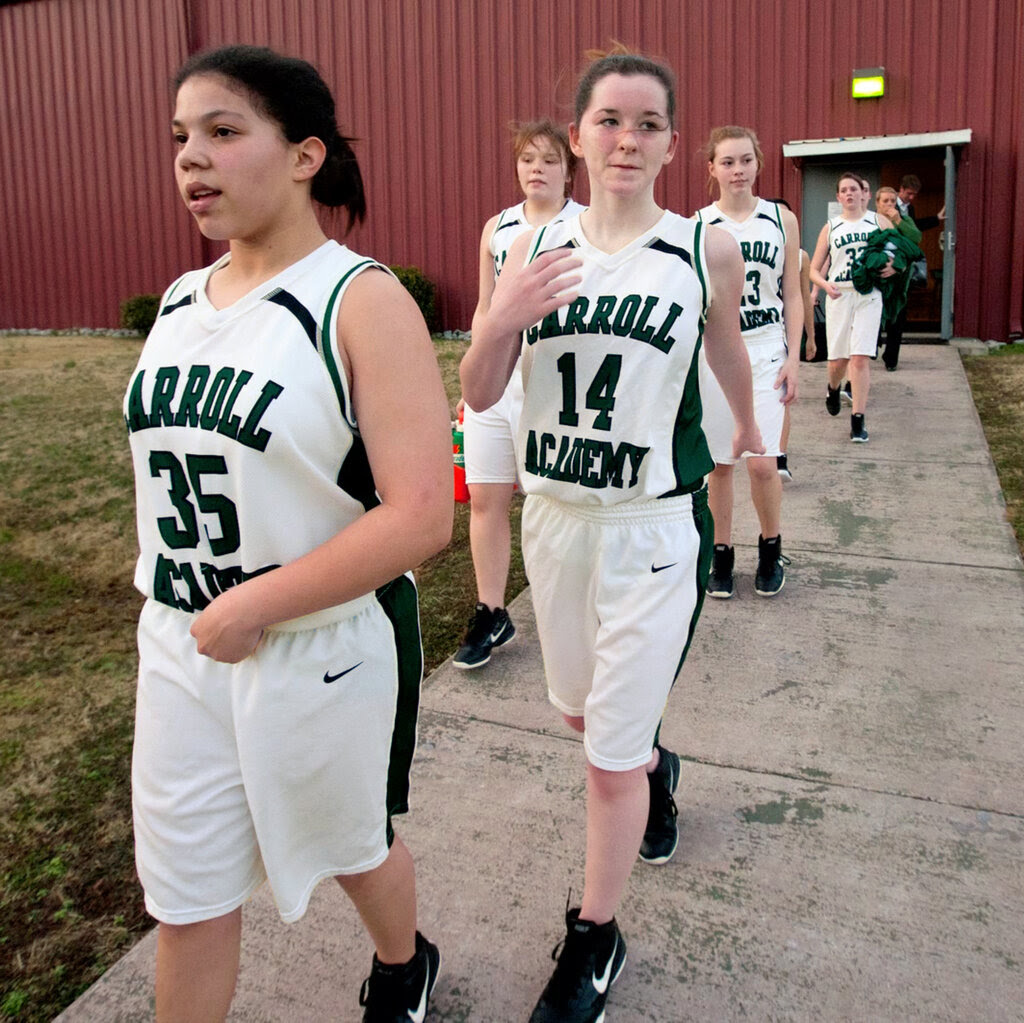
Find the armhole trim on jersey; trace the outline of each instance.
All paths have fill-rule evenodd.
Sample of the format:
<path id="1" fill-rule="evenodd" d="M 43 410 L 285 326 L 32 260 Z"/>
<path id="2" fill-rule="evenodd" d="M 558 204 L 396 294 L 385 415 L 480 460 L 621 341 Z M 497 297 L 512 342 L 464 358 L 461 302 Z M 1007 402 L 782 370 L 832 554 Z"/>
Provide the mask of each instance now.
<path id="1" fill-rule="evenodd" d="M 333 327 L 336 314 L 336 307 L 345 289 L 355 275 L 368 268 L 387 269 L 374 260 L 367 258 L 356 264 L 340 278 L 329 296 L 319 334 L 317 347 L 332 380 L 342 415 L 351 426 L 355 427 L 354 414 L 350 415 L 347 383 L 342 365 L 336 349 L 337 337 Z"/>
<path id="2" fill-rule="evenodd" d="M 699 221 L 695 224 L 694 239 L 694 269 L 701 287 L 702 297 L 702 306 L 700 335 L 703 333 L 703 327 L 711 301 L 713 297 L 706 271 L 705 254 L 705 243 L 706 239 L 703 222 Z"/>

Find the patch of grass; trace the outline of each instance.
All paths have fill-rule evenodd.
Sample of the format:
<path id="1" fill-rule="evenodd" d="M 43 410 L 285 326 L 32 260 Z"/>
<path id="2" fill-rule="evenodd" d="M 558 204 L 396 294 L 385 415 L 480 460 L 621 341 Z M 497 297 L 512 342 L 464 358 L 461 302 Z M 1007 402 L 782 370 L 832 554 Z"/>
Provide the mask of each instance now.
<path id="1" fill-rule="evenodd" d="M 0 1020 L 51 1020 L 113 964 L 153 921 L 145 914 L 133 862 L 129 779 L 136 665 L 135 630 L 141 599 L 131 585 L 136 549 L 131 461 L 120 407 L 124 390 L 141 348 L 136 339 L 54 336 L 0 338 L 0 601 L 5 633 L 0 649 Z M 459 505 L 453 543 L 417 570 L 428 672 L 454 652 L 476 601 L 468 538 L 468 506 Z M 453 416 L 459 395 L 458 365 L 468 343 L 437 339 L 435 345 Z M 520 501 L 513 502 L 514 545 L 509 598 L 526 586 L 517 542 Z"/>
<path id="2" fill-rule="evenodd" d="M 1014 530 L 1019 547 L 1024 556 L 1024 344 L 1015 344 L 993 349 L 993 356 L 963 356 L 963 362 L 974 400 L 999 478 L 1007 508 L 1007 518 Z"/>

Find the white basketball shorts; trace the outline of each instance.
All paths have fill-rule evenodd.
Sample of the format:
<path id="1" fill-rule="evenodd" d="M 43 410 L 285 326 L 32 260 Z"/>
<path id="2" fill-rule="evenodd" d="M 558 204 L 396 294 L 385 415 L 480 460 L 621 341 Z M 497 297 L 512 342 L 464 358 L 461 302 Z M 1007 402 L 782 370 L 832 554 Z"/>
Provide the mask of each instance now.
<path id="1" fill-rule="evenodd" d="M 838 299 L 826 298 L 825 307 L 828 360 L 846 359 L 855 355 L 874 357 L 877 352 L 877 344 L 883 311 L 882 294 L 876 289 L 865 295 L 851 287 L 842 289 Z"/>
<path id="2" fill-rule="evenodd" d="M 614 506 L 571 505 L 537 495 L 527 495 L 523 515 L 523 553 L 530 581 L 550 700 L 564 714 L 585 719 L 584 745 L 589 762 L 608 771 L 626 771 L 648 764 L 669 692 L 682 665 L 702 605 L 713 545 L 713 529 L 705 487 L 692 495 Z"/>
<path id="3" fill-rule="evenodd" d="M 517 472 L 514 442 L 523 405 L 524 392 L 520 365 L 518 361 L 502 396 L 496 404 L 483 412 L 476 412 L 466 406 L 464 416 L 464 440 L 466 484 L 516 484 Z"/>
<path id="4" fill-rule="evenodd" d="M 356 612 L 330 622 L 332 609 L 268 630 L 253 655 L 236 665 L 223 664 L 198 654 L 189 632 L 192 616 L 150 600 L 143 608 L 138 631 L 140 658 L 132 780 L 137 867 L 149 913 L 161 922 L 185 924 L 218 917 L 240 906 L 268 877 L 281 917 L 289 923 L 303 916 L 313 889 L 324 877 L 368 871 L 386 860 L 391 835 L 389 813 L 407 810 L 409 768 L 414 745 L 422 660 L 413 583 L 404 576 L 373 595 L 343 606 Z"/>
<path id="5" fill-rule="evenodd" d="M 784 420 L 785 407 L 781 401 L 785 391 L 774 386 L 780 370 L 787 356 L 787 348 L 782 334 L 777 337 L 755 342 L 746 346 L 751 365 L 755 417 L 765 448 L 764 457 L 773 457 L 781 454 L 781 436 Z M 703 412 L 702 426 L 712 458 L 719 465 L 734 465 L 738 460 L 732 456 L 732 440 L 735 427 L 735 421 L 724 393 L 709 366 L 702 347 L 698 364 L 701 400 Z M 751 457 L 748 452 L 742 457 Z"/>

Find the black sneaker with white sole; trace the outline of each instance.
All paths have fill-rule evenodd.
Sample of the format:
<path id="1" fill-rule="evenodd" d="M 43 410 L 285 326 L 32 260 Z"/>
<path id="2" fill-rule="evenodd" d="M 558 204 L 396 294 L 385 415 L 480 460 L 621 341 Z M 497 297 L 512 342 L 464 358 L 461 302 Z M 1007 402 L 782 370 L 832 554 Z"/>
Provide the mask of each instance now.
<path id="1" fill-rule="evenodd" d="M 865 418 L 864 414 L 851 414 L 851 429 L 850 433 L 851 441 L 855 443 L 869 443 L 869 437 L 865 427 Z"/>
<path id="2" fill-rule="evenodd" d="M 431 994 L 438 976 L 440 965 L 439 948 L 416 931 L 416 951 L 410 962 L 394 965 L 382 964 L 374 953 L 371 975 L 364 981 L 360 993 L 359 1002 L 364 1008 L 363 1023 L 424 1023 Z"/>
<path id="3" fill-rule="evenodd" d="M 491 609 L 483 603 L 477 603 L 473 614 L 469 621 L 468 629 L 462 644 L 453 658 L 453 666 L 462 669 L 474 669 L 489 662 L 492 650 L 509 642 L 515 635 L 515 628 L 505 608 Z"/>
<path id="4" fill-rule="evenodd" d="M 825 404 L 827 412 L 832 416 L 838 416 L 841 410 L 841 404 L 840 389 L 827 385 Z"/>
<path id="5" fill-rule="evenodd" d="M 848 380 L 841 384 L 840 393 L 840 398 L 843 405 L 852 406 L 853 402 L 852 389 L 852 383 Z"/>
<path id="6" fill-rule="evenodd" d="M 647 775 L 650 793 L 650 804 L 647 825 L 639 853 L 640 858 L 645 862 L 657 865 L 666 863 L 674 855 L 678 842 L 678 812 L 673 796 L 680 778 L 680 758 L 674 753 L 658 745 L 659 762 L 655 770 Z"/>
<path id="7" fill-rule="evenodd" d="M 793 481 L 793 476 L 788 464 L 788 458 L 786 454 L 781 454 L 776 456 L 777 468 L 777 472 L 784 484 L 789 483 Z"/>
<path id="8" fill-rule="evenodd" d="M 761 597 L 772 597 L 778 594 L 785 584 L 785 575 L 784 566 L 790 564 L 790 559 L 782 554 L 781 535 L 768 539 L 758 536 L 758 563 L 755 575 L 755 592 Z"/>
<path id="9" fill-rule="evenodd" d="M 734 588 L 733 572 L 735 557 L 734 547 L 723 544 L 714 544 L 712 566 L 706 589 L 707 596 L 719 599 L 729 599 L 733 596 Z"/>
<path id="10" fill-rule="evenodd" d="M 609 990 L 619 977 L 626 960 L 626 947 L 615 920 L 600 925 L 580 918 L 578 907 L 566 912 L 566 937 L 553 949 L 552 958 L 556 960 L 556 967 L 529 1019 L 529 1023 L 603 1023 Z"/>

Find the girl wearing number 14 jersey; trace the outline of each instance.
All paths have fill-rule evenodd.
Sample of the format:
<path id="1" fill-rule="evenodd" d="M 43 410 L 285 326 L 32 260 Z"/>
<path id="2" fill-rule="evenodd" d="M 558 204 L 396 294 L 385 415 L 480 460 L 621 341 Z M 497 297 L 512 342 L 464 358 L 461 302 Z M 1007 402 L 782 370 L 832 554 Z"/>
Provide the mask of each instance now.
<path id="1" fill-rule="evenodd" d="M 602 1020 L 608 992 L 625 964 L 625 945 L 614 916 L 637 855 L 650 863 L 664 863 L 674 853 L 677 837 L 673 793 L 679 778 L 679 758 L 657 742 L 661 715 L 686 651 L 703 597 L 712 537 L 703 477 L 713 467 L 702 432 L 696 356 L 702 338 L 736 415 L 735 451 L 762 450 L 752 413 L 749 365 L 737 326 L 742 267 L 736 244 L 723 233 L 665 211 L 654 202 L 654 183 L 676 150 L 674 78 L 665 66 L 637 55 L 614 53 L 594 61 L 580 78 L 570 139 L 575 154 L 585 162 L 590 184 L 590 208 L 576 217 L 538 230 L 514 243 L 486 314 L 474 320 L 472 344 L 461 366 L 466 403 L 479 410 L 498 400 L 521 352 L 524 395 L 516 451 L 524 491 L 523 548 L 534 604 L 550 699 L 571 728 L 583 733 L 587 784 L 587 840 L 582 905 L 567 911 L 565 937 L 554 973 L 535 1006 L 531 1023 Z"/>

